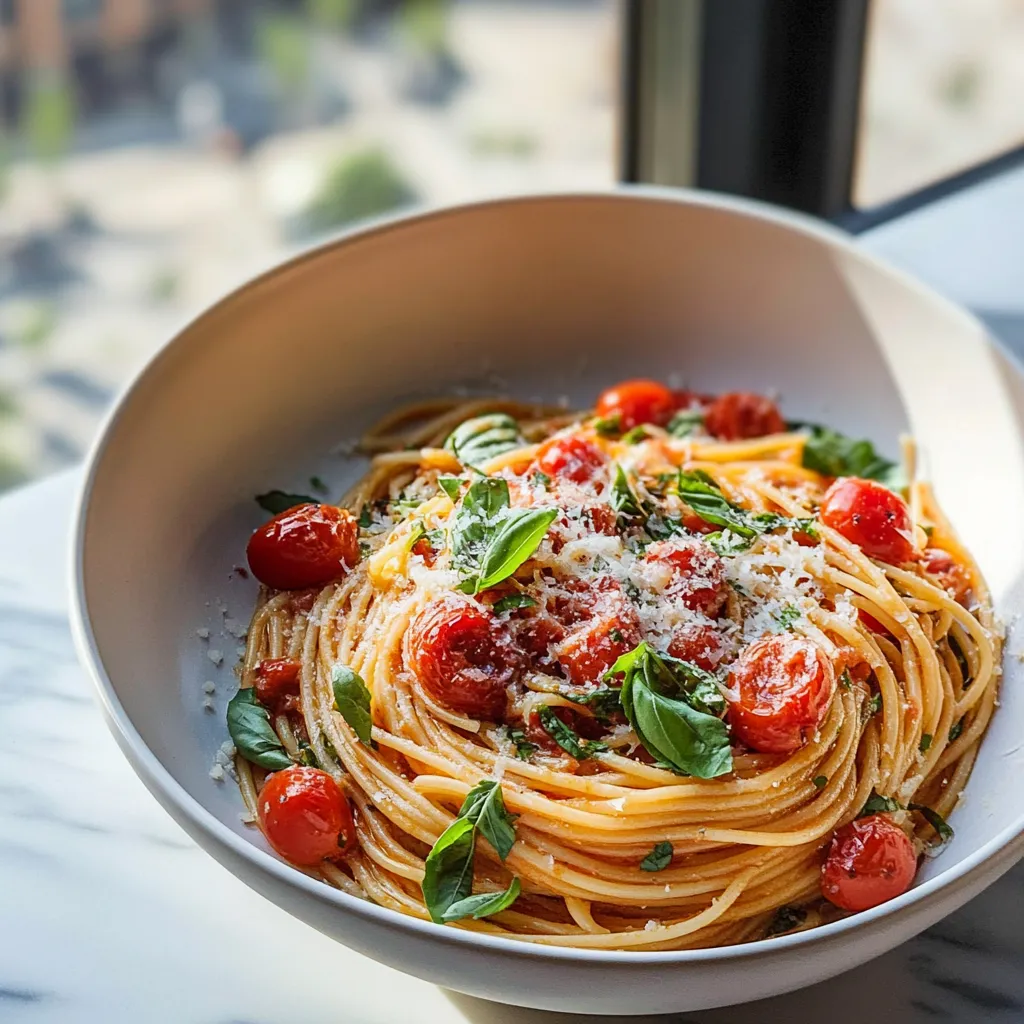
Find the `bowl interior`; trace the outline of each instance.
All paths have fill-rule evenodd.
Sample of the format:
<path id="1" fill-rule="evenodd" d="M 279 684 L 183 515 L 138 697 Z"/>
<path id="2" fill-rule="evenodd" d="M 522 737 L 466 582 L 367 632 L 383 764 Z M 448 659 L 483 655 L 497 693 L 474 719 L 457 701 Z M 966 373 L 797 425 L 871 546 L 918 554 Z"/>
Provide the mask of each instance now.
<path id="1" fill-rule="evenodd" d="M 208 776 L 217 748 L 227 738 L 223 708 L 237 685 L 232 669 L 257 586 L 237 574 L 248 533 L 264 519 L 252 496 L 275 486 L 305 492 L 315 472 L 336 491 L 362 471 L 362 462 L 340 454 L 377 416 L 410 398 L 450 393 L 456 388 L 589 405 L 603 385 L 634 375 L 664 378 L 707 390 L 751 389 L 778 393 L 787 417 L 820 421 L 871 439 L 892 456 L 900 433 L 913 428 L 942 503 L 982 564 L 1007 622 L 1020 602 L 1024 539 L 1018 526 L 1024 511 L 1024 388 L 1020 375 L 969 316 L 855 251 L 838 236 L 725 201 L 645 194 L 511 200 L 433 214 L 380 227 L 317 251 L 245 287 L 192 324 L 150 365 L 126 396 L 96 453 L 78 553 L 84 609 L 111 692 L 152 753 L 189 795 L 231 829 L 262 847 L 262 837 L 241 823 L 238 791 Z M 1020 664 L 1011 634 L 1001 705 L 955 819 L 956 840 L 922 877 L 948 870 L 1011 826 L 1024 822 L 1024 788 L 1017 783 L 1024 715 Z M 203 709 L 205 682 L 215 682 L 214 713 Z"/>

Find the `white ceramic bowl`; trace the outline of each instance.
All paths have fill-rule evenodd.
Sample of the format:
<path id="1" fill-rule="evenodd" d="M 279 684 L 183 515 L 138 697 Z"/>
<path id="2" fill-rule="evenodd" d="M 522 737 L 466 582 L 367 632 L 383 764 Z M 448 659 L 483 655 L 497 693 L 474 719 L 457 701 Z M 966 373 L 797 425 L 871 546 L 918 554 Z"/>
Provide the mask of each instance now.
<path id="1" fill-rule="evenodd" d="M 286 866 L 240 821 L 238 792 L 208 775 L 216 749 L 226 736 L 222 707 L 236 686 L 230 667 L 237 641 L 224 639 L 220 608 L 246 622 L 257 585 L 232 575 L 250 531 L 264 518 L 251 496 L 274 486 L 303 490 L 314 471 L 338 488 L 361 471 L 360 463 L 329 454 L 398 402 L 467 385 L 588 405 L 603 386 L 629 376 L 680 377 L 702 389 L 779 391 L 785 413 L 869 436 L 894 455 L 899 431 L 914 429 L 941 500 L 978 557 L 1007 620 L 1020 602 L 1024 541 L 1024 388 L 1021 377 L 970 316 L 811 221 L 749 203 L 695 194 L 646 190 L 491 202 L 381 223 L 320 248 L 252 282 L 201 316 L 156 356 L 120 401 L 92 455 L 75 530 L 73 616 L 81 654 L 93 674 L 108 721 L 130 762 L 154 795 L 197 842 L 257 891 L 324 933 L 384 963 L 455 990 L 514 1004 L 598 1014 L 694 1009 L 763 997 L 822 980 L 887 950 L 940 919 L 997 878 L 1024 852 L 1024 760 L 1018 738 L 1024 729 L 1024 675 L 1011 630 L 1002 700 L 964 800 L 953 816 L 957 837 L 941 858 L 927 864 L 914 890 L 882 907 L 812 931 L 737 947 L 688 952 L 610 953 L 543 948 L 427 924 L 346 896 Z M 204 714 L 202 685 L 217 680 L 217 715 Z M 222 648 L 227 664 L 215 671 L 208 646 Z M 196 637 L 202 626 L 214 630 L 209 644 Z"/>

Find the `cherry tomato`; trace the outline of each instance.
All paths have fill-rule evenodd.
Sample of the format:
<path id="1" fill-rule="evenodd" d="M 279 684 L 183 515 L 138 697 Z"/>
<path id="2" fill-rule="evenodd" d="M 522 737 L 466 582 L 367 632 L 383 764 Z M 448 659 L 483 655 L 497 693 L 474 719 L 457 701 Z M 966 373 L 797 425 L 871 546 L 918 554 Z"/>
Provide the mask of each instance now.
<path id="1" fill-rule="evenodd" d="M 668 569 L 669 577 L 662 590 L 667 597 L 680 599 L 685 606 L 713 618 L 717 617 L 727 597 L 724 564 L 721 558 L 705 543 L 695 538 L 677 537 L 654 543 L 647 548 L 644 557 L 646 562 Z"/>
<path id="2" fill-rule="evenodd" d="M 966 567 L 959 563 L 946 551 L 938 548 L 926 548 L 921 562 L 925 572 L 936 577 L 936 582 L 951 595 L 956 602 L 966 607 L 970 602 L 972 590 L 970 575 Z"/>
<path id="3" fill-rule="evenodd" d="M 576 580 L 566 584 L 569 594 L 557 607 L 555 615 L 566 627 L 567 635 L 552 648 L 567 677 L 575 684 L 596 683 L 619 657 L 636 647 L 641 638 L 639 617 L 635 607 L 617 582 L 609 577 L 601 577 L 591 583 Z"/>
<path id="4" fill-rule="evenodd" d="M 356 838 L 353 817 L 349 802 L 330 775 L 318 769 L 300 766 L 294 766 L 269 775 L 261 790 L 257 801 L 260 824 L 271 846 L 285 859 L 297 865 L 314 866 L 323 860 L 343 857 L 353 846 Z"/>
<path id="5" fill-rule="evenodd" d="M 731 704 L 729 715 L 733 737 L 754 750 L 767 753 L 789 753 L 799 749 L 824 718 L 835 687 L 834 668 L 819 647 L 808 639 L 788 633 L 779 633 L 754 642 L 742 652 L 730 672 L 729 684 L 736 696 Z"/>
<path id="6" fill-rule="evenodd" d="M 671 638 L 667 651 L 669 655 L 692 664 L 707 671 L 713 671 L 725 653 L 722 637 L 712 625 L 690 624 L 676 628 Z"/>
<path id="7" fill-rule="evenodd" d="M 619 428 L 624 431 L 643 424 L 666 425 L 678 406 L 673 392 L 662 384 L 649 380 L 639 379 L 622 382 L 603 392 L 598 399 L 595 411 L 598 417 L 618 419 Z"/>
<path id="8" fill-rule="evenodd" d="M 529 473 L 537 470 L 556 480 L 565 479 L 581 485 L 591 482 L 606 467 L 607 459 L 603 452 L 596 446 L 581 437 L 570 435 L 550 439 L 540 446 Z"/>
<path id="9" fill-rule="evenodd" d="M 875 618 L 871 614 L 859 609 L 858 614 L 859 621 L 870 631 L 881 634 L 888 634 L 888 630 Z"/>
<path id="10" fill-rule="evenodd" d="M 522 655 L 513 644 L 508 630 L 491 612 L 469 598 L 451 594 L 434 601 L 419 612 L 409 629 L 407 655 L 411 668 L 430 697 L 455 711 L 476 719 L 502 721 L 507 704 L 506 688 L 522 667 Z"/>
<path id="11" fill-rule="evenodd" d="M 870 909 L 894 898 L 909 890 L 916 872 L 917 859 L 912 841 L 889 817 L 879 814 L 856 819 L 836 831 L 829 846 L 821 872 L 820 887 L 825 898 L 842 909 L 855 912 Z"/>
<path id="12" fill-rule="evenodd" d="M 295 507 L 277 515 L 255 531 L 248 543 L 247 555 L 250 568 L 259 581 L 272 589 L 291 590 L 322 586 L 341 578 L 356 565 L 360 557 L 357 520 L 347 510 L 327 505 L 306 504 Z"/>
<path id="13" fill-rule="evenodd" d="M 269 707 L 273 707 L 286 697 L 298 694 L 301 669 L 301 662 L 279 657 L 278 659 L 265 659 L 257 665 L 255 687 L 257 696 L 261 703 Z"/>
<path id="14" fill-rule="evenodd" d="M 875 481 L 853 477 L 837 479 L 826 492 L 819 511 L 820 521 L 861 548 L 865 555 L 893 564 L 900 564 L 912 558 L 914 553 L 913 524 L 908 506 L 901 497 Z"/>
<path id="15" fill-rule="evenodd" d="M 786 431 L 785 423 L 775 403 L 766 397 L 757 394 L 744 392 L 734 392 L 721 395 L 710 404 L 705 413 L 704 424 L 706 431 L 716 438 L 724 440 L 737 440 L 755 438 Z"/>

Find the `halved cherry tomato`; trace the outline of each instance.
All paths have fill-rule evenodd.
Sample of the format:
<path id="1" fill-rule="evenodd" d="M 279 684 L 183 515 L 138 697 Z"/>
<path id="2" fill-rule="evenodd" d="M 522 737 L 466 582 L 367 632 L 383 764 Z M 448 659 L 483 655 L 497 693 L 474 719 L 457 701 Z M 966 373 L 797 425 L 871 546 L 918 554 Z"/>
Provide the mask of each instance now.
<path id="1" fill-rule="evenodd" d="M 261 826 L 271 846 L 285 859 L 302 866 L 314 866 L 324 860 L 342 857 L 353 848 L 356 838 L 353 816 L 348 800 L 330 775 L 318 769 L 300 766 L 294 766 L 274 773 L 267 778 L 257 800 L 257 809 Z"/>
<path id="2" fill-rule="evenodd" d="M 643 424 L 666 425 L 677 407 L 674 393 L 664 385 L 651 380 L 637 379 L 622 382 L 603 392 L 598 399 L 595 411 L 599 417 L 617 419 L 619 428 L 624 431 Z"/>
<path id="3" fill-rule="evenodd" d="M 325 585 L 341 578 L 355 566 L 360 558 L 357 521 L 347 510 L 328 505 L 304 504 L 278 514 L 254 532 L 248 543 L 247 555 L 250 568 L 259 581 L 273 589 L 292 590 Z"/>
<path id="4" fill-rule="evenodd" d="M 692 664 L 707 671 L 712 671 L 723 657 L 725 650 L 723 639 L 716 629 L 711 625 L 689 624 L 676 629 L 672 635 L 667 651 L 669 655 Z"/>
<path id="5" fill-rule="evenodd" d="M 666 567 L 670 574 L 662 590 L 666 596 L 679 598 L 686 607 L 702 612 L 712 618 L 717 617 L 727 597 L 724 562 L 706 543 L 695 538 L 675 537 L 668 540 L 653 543 L 646 550 L 644 557 L 646 562 Z"/>
<path id="6" fill-rule="evenodd" d="M 823 652 L 813 641 L 788 633 L 780 633 L 754 642 L 742 652 L 730 672 L 729 685 L 736 695 L 731 704 L 729 714 L 733 737 L 754 750 L 767 753 L 788 753 L 799 749 L 824 718 L 835 687 L 834 669 Z"/>
<path id="7" fill-rule="evenodd" d="M 299 691 L 299 681 L 301 670 L 301 663 L 292 659 L 278 658 L 276 659 L 265 659 L 257 665 L 255 687 L 257 696 L 261 703 L 269 707 L 273 707 L 286 697 L 297 695 Z"/>
<path id="8" fill-rule="evenodd" d="M 755 438 L 786 431 L 785 423 L 776 404 L 766 397 L 754 393 L 734 392 L 721 395 L 707 407 L 704 417 L 704 426 L 708 433 L 721 440 L 737 440 Z"/>
<path id="9" fill-rule="evenodd" d="M 457 712 L 480 720 L 501 721 L 504 717 L 507 704 L 506 688 L 522 667 L 522 655 L 513 644 L 508 630 L 491 612 L 467 597 L 451 594 L 436 600 L 421 610 L 411 624 L 407 638 L 407 655 L 409 663 L 424 689 L 433 699 Z"/>
<path id="10" fill-rule="evenodd" d="M 924 552 L 921 564 L 925 571 L 936 578 L 936 582 L 951 595 L 956 602 L 966 607 L 970 602 L 972 590 L 970 576 L 966 567 L 959 563 L 946 551 L 938 548 L 927 548 Z"/>
<path id="11" fill-rule="evenodd" d="M 600 449 L 588 441 L 578 436 L 569 435 L 550 439 L 541 445 L 529 472 L 538 470 L 555 479 L 565 479 L 581 485 L 591 482 L 607 465 L 607 458 Z"/>
<path id="12" fill-rule="evenodd" d="M 899 496 L 876 481 L 853 477 L 837 479 L 828 489 L 823 499 L 819 512 L 820 521 L 861 548 L 865 555 L 893 564 L 900 564 L 912 558 L 914 553 L 913 524 L 908 506 Z"/>
<path id="13" fill-rule="evenodd" d="M 909 890 L 916 872 L 917 858 L 912 841 L 889 817 L 879 814 L 856 819 L 836 831 L 829 846 L 821 872 L 820 887 L 825 898 L 842 909 L 855 912 L 870 909 L 894 898 Z"/>
<path id="14" fill-rule="evenodd" d="M 600 577 L 592 583 L 576 580 L 566 584 L 569 594 L 555 610 L 554 614 L 566 627 L 567 635 L 551 648 L 569 680 L 578 685 L 599 682 L 604 674 L 619 657 L 636 647 L 641 638 L 639 616 L 635 607 L 618 583 L 610 577 Z"/>

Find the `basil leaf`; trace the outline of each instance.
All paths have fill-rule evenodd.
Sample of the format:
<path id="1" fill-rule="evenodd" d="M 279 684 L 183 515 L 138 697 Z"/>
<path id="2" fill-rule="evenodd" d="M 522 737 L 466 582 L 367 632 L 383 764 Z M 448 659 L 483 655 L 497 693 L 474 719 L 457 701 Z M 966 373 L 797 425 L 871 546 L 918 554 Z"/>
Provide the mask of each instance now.
<path id="1" fill-rule="evenodd" d="M 656 872 L 664 869 L 671 863 L 674 851 L 671 843 L 667 841 L 661 841 L 654 846 L 650 853 L 646 855 L 640 864 L 641 871 Z"/>
<path id="2" fill-rule="evenodd" d="M 371 695 L 362 678 L 345 665 L 337 664 L 332 668 L 332 684 L 334 696 L 334 706 L 353 730 L 363 745 L 374 746 L 371 736 L 372 720 L 370 709 L 371 703 Z"/>
<path id="3" fill-rule="evenodd" d="M 675 658 L 665 654 L 652 653 L 649 658 L 649 673 L 655 676 L 659 675 L 675 686 L 676 692 L 697 710 L 720 718 L 726 712 L 726 700 L 720 689 L 717 678 L 711 673 L 690 662 Z"/>
<path id="4" fill-rule="evenodd" d="M 620 691 L 618 687 L 602 686 L 592 690 L 580 692 L 563 692 L 562 695 L 573 702 L 589 707 L 599 722 L 607 722 L 610 717 L 621 710 Z"/>
<path id="5" fill-rule="evenodd" d="M 613 438 L 619 435 L 621 431 L 620 419 L 618 415 L 595 418 L 592 422 L 592 427 L 599 436 L 606 438 Z"/>
<path id="6" fill-rule="evenodd" d="M 854 476 L 876 480 L 894 489 L 905 486 L 902 472 L 896 464 L 879 455 L 869 440 L 855 440 L 822 425 L 805 424 L 810 430 L 810 434 L 804 446 L 801 465 L 829 477 Z"/>
<path id="7" fill-rule="evenodd" d="M 533 752 L 538 749 L 537 745 L 527 740 L 525 732 L 521 729 L 506 727 L 505 732 L 508 739 L 515 747 L 516 757 L 521 760 L 528 761 Z"/>
<path id="8" fill-rule="evenodd" d="M 547 474 L 539 470 L 533 472 L 530 478 L 531 486 L 545 490 L 551 485 L 551 477 Z"/>
<path id="9" fill-rule="evenodd" d="M 586 760 L 594 755 L 607 749 L 606 745 L 600 742 L 581 739 L 571 727 L 562 722 L 549 706 L 543 704 L 538 711 L 538 717 L 541 725 L 548 734 L 560 747 L 577 760 Z"/>
<path id="10" fill-rule="evenodd" d="M 677 412 L 670 421 L 667 428 L 670 435 L 680 439 L 689 437 L 695 433 L 704 425 L 704 412 L 697 409 L 688 409 Z"/>
<path id="11" fill-rule="evenodd" d="M 857 817 L 860 817 L 873 814 L 893 812 L 904 809 L 902 805 L 894 798 L 882 796 L 872 791 Z"/>
<path id="12" fill-rule="evenodd" d="M 730 503 L 710 476 L 699 470 L 688 472 L 680 470 L 677 482 L 679 494 L 698 516 L 707 522 L 730 530 L 739 536 L 753 538 L 760 530 L 751 525 L 749 514 L 741 508 Z"/>
<path id="13" fill-rule="evenodd" d="M 613 478 L 611 496 L 611 505 L 614 510 L 625 515 L 639 515 L 641 511 L 640 503 L 633 491 L 623 468 L 620 464 L 616 463 Z"/>
<path id="14" fill-rule="evenodd" d="M 921 813 L 928 823 L 934 830 L 939 837 L 942 845 L 952 840 L 955 834 L 953 829 L 939 813 L 927 806 L 911 802 L 907 809 Z"/>
<path id="15" fill-rule="evenodd" d="M 633 445 L 645 440 L 648 436 L 646 429 L 643 425 L 638 425 L 630 430 L 622 436 L 621 441 L 626 444 Z"/>
<path id="16" fill-rule="evenodd" d="M 444 447 L 455 454 L 459 461 L 472 468 L 505 453 L 525 445 L 526 441 L 520 432 L 517 422 L 505 413 L 492 413 L 467 420 L 454 429 L 444 443 Z"/>
<path id="17" fill-rule="evenodd" d="M 819 789 L 823 789 L 827 785 L 828 779 L 825 775 L 819 775 L 812 780 L 815 787 Z"/>
<path id="18" fill-rule="evenodd" d="M 442 490 L 446 493 L 453 502 L 457 502 L 461 493 L 462 479 L 458 477 L 448 476 L 440 476 L 437 481 Z"/>
<path id="19" fill-rule="evenodd" d="M 370 527 L 373 523 L 372 516 L 372 511 L 369 503 L 364 503 L 361 509 L 357 522 L 359 527 L 365 529 Z"/>
<path id="20" fill-rule="evenodd" d="M 929 750 L 933 740 L 932 734 L 923 734 L 919 744 L 919 750 L 921 753 L 925 753 Z"/>
<path id="21" fill-rule="evenodd" d="M 450 923 L 468 917 L 478 920 L 505 910 L 515 902 L 521 892 L 521 881 L 514 877 L 508 888 L 500 893 L 481 893 L 467 897 L 449 906 L 442 916 L 443 922 Z"/>
<path id="22" fill-rule="evenodd" d="M 505 596 L 499 599 L 492 607 L 492 611 L 497 615 L 514 609 L 537 606 L 536 600 L 524 593 L 516 592 Z"/>
<path id="23" fill-rule="evenodd" d="M 508 508 L 510 501 L 507 482 L 500 478 L 482 478 L 472 483 L 455 512 L 449 532 L 452 551 L 452 566 L 461 573 L 475 573 L 491 532 L 502 511 Z"/>
<path id="24" fill-rule="evenodd" d="M 490 539 L 481 562 L 480 575 L 472 584 L 473 588 L 469 593 L 478 593 L 506 579 L 531 557 L 559 513 L 557 508 L 544 509 L 517 509 L 509 513 Z"/>
<path id="25" fill-rule="evenodd" d="M 777 615 L 773 617 L 779 628 L 775 632 L 781 632 L 789 630 L 795 622 L 802 618 L 802 613 L 800 609 L 791 605 L 787 605 L 782 608 Z"/>
<path id="26" fill-rule="evenodd" d="M 729 529 L 712 532 L 704 536 L 704 540 L 719 556 L 731 556 L 745 552 L 752 546 L 753 538 L 739 535 Z"/>
<path id="27" fill-rule="evenodd" d="M 248 760 L 272 771 L 280 770 L 291 766 L 293 762 L 270 723 L 270 716 L 266 707 L 258 701 L 254 687 L 240 690 L 229 701 L 226 714 L 228 731 L 237 750 Z"/>
<path id="28" fill-rule="evenodd" d="M 865 721 L 878 713 L 882 707 L 882 697 L 880 693 L 875 693 L 865 702 L 863 715 Z"/>
<path id="29" fill-rule="evenodd" d="M 766 937 L 770 937 L 791 931 L 799 927 L 806 921 L 807 915 L 806 909 L 792 906 L 783 906 L 777 910 L 766 931 Z"/>
<path id="30" fill-rule="evenodd" d="M 439 924 L 444 922 L 444 916 L 451 906 L 468 897 L 472 890 L 476 829 L 475 824 L 467 818 L 459 817 L 444 831 L 432 848 L 425 861 L 422 888 L 424 900 L 432 921 Z"/>
<path id="31" fill-rule="evenodd" d="M 460 818 L 466 818 L 474 824 L 495 850 L 502 861 L 506 859 L 515 841 L 515 833 L 513 825 L 515 817 L 505 810 L 501 786 L 494 781 L 484 780 L 471 789 L 467 795 L 459 813 Z"/>
<path id="32" fill-rule="evenodd" d="M 840 685 L 843 689 L 848 690 L 852 689 L 853 684 L 852 677 L 849 672 L 849 670 L 844 668 L 840 677 Z"/>
<path id="33" fill-rule="evenodd" d="M 411 529 L 406 544 L 407 548 L 410 550 L 415 547 L 419 540 L 427 537 L 427 531 L 425 525 L 422 520 L 416 520 Z"/>
<path id="34" fill-rule="evenodd" d="M 255 499 L 261 508 L 272 514 L 276 515 L 295 507 L 307 504 L 319 504 L 318 499 L 306 495 L 290 493 L 279 490 L 272 490 L 265 493 L 257 495 Z"/>
<path id="35" fill-rule="evenodd" d="M 951 727 L 948 739 L 950 743 L 954 742 L 961 734 L 964 726 L 965 716 L 963 716 Z"/>

